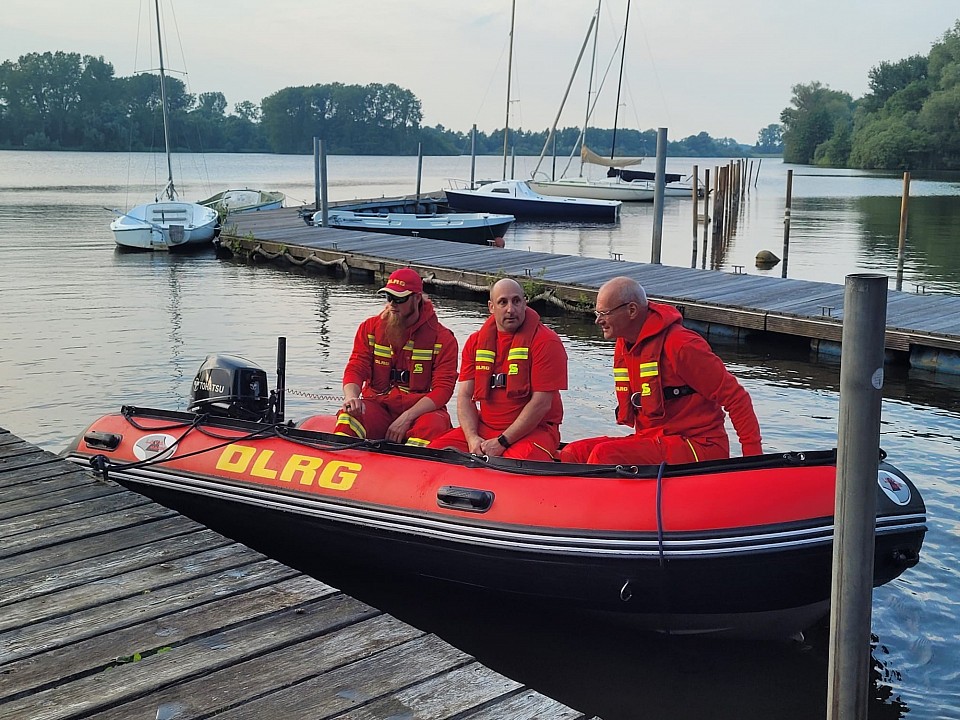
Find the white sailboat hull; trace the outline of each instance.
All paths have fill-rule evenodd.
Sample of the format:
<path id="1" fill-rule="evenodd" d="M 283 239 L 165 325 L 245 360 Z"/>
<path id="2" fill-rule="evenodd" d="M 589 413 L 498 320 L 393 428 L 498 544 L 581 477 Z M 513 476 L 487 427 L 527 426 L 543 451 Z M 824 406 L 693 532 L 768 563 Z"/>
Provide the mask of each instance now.
<path id="1" fill-rule="evenodd" d="M 609 200 L 617 200 L 623 202 L 651 202 L 655 199 L 653 186 L 646 183 L 616 182 L 601 180 L 589 180 L 585 178 L 570 178 L 551 181 L 541 181 L 533 180 L 527 181 L 531 188 L 542 195 L 561 196 Z"/>
<path id="2" fill-rule="evenodd" d="M 215 210 L 197 204 L 179 201 L 163 201 L 139 205 L 127 212 L 119 215 L 111 224 L 116 245 L 126 248 L 144 250 L 168 250 L 183 246 L 195 246 L 210 242 L 215 235 L 218 218 Z"/>

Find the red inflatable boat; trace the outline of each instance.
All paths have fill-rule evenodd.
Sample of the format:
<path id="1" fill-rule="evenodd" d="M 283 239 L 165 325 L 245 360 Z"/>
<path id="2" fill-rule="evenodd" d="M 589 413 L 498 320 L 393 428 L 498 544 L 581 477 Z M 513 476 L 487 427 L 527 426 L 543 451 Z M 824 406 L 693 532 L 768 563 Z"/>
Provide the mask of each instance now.
<path id="1" fill-rule="evenodd" d="M 481 588 L 538 603 L 554 603 L 615 614 L 650 628 L 691 632 L 739 630 L 786 636 L 811 625 L 826 614 L 830 598 L 836 461 L 834 451 L 786 453 L 678 466 L 592 466 L 482 458 L 457 452 L 350 439 L 281 422 L 262 393 L 263 377 L 236 357 L 211 355 L 195 382 L 194 413 L 128 408 L 95 421 L 65 453 L 67 457 L 303 572 L 324 580 L 334 569 L 387 579 L 422 576 Z M 878 475 L 874 586 L 888 583 L 917 562 L 926 529 L 925 506 L 914 484 L 892 465 L 881 461 Z M 252 402 L 238 400 L 237 385 L 257 390 Z M 252 420 L 227 415 L 261 415 Z"/>

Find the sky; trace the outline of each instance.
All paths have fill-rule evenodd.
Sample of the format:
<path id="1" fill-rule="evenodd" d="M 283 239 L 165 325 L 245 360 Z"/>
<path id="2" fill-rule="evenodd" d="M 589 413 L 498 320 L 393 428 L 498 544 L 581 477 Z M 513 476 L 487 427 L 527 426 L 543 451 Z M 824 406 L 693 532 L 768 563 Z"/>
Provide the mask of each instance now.
<path id="1" fill-rule="evenodd" d="M 467 132 L 473 124 L 486 133 L 505 126 L 511 0 L 171 0 L 160 0 L 166 40 L 165 65 L 181 74 L 190 93 L 222 91 L 230 108 L 245 99 L 255 103 L 285 87 L 339 82 L 345 84 L 394 83 L 413 92 L 422 102 L 423 124 Z M 631 1 L 617 127 L 643 130 L 664 127 L 673 141 L 700 132 L 749 144 L 790 105 L 793 85 L 815 81 L 858 98 L 868 91 L 868 70 L 882 61 L 893 62 L 928 50 L 960 17 L 957 0 L 743 0 Z M 589 41 L 571 86 L 571 77 L 597 5 L 596 0 L 516 0 L 509 127 L 538 131 L 549 128 L 559 115 L 559 127 L 583 124 L 594 45 Z M 63 51 L 104 57 L 121 77 L 156 67 L 155 34 L 146 36 L 148 0 L 5 0 L 0 29 L 0 61 L 16 61 L 23 53 Z M 600 8 L 593 90 L 609 66 L 590 124 L 599 127 L 613 127 L 621 60 L 617 43 L 622 34 L 627 0 L 603 0 Z"/>

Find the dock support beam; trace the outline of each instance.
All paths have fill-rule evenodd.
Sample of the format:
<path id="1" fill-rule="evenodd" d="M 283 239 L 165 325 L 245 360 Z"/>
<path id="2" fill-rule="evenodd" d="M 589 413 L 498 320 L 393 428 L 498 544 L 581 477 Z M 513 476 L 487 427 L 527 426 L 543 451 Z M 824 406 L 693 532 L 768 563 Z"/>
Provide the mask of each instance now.
<path id="1" fill-rule="evenodd" d="M 836 499 L 835 510 L 828 674 L 827 720 L 866 720 L 869 684 L 871 624 L 878 468 L 888 278 L 883 274 L 855 274 L 846 277 L 841 358 Z"/>

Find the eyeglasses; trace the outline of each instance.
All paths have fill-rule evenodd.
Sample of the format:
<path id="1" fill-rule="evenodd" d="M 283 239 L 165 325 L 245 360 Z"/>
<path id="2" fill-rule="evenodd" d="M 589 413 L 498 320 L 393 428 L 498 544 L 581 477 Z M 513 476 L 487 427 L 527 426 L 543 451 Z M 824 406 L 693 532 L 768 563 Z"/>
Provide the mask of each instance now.
<path id="1" fill-rule="evenodd" d="M 409 294 L 405 296 L 401 297 L 396 296 L 389 293 L 384 293 L 383 296 L 386 302 L 396 305 L 400 305 L 406 303 L 412 297 L 413 293 Z"/>
<path id="2" fill-rule="evenodd" d="M 593 311 L 597 319 L 605 318 L 617 310 L 626 306 L 630 304 L 630 302 L 625 302 L 611 309 L 603 311 Z"/>

